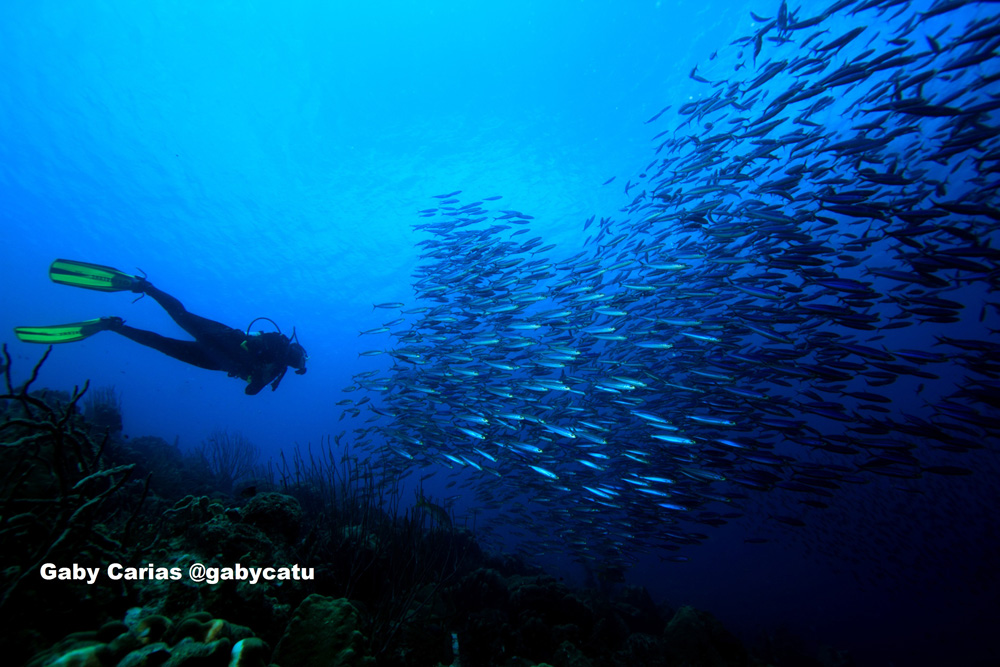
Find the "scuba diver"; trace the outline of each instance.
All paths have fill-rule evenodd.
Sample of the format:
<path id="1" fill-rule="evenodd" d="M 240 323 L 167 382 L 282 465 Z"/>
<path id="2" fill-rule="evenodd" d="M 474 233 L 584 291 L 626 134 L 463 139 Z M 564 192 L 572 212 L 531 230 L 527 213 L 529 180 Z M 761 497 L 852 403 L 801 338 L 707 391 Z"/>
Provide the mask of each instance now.
<path id="1" fill-rule="evenodd" d="M 224 371 L 247 382 L 246 395 L 257 395 L 267 384 L 275 391 L 290 366 L 297 374 L 304 374 L 308 357 L 294 330 L 290 339 L 279 331 L 250 333 L 250 327 L 260 319 L 275 323 L 267 318 L 258 318 L 252 321 L 245 332 L 188 312 L 179 300 L 152 285 L 146 278 L 129 275 L 110 267 L 89 263 L 59 259 L 50 266 L 49 275 L 54 282 L 77 287 L 107 292 L 128 291 L 152 297 L 180 327 L 196 340 L 190 341 L 167 338 L 156 333 L 127 326 L 121 317 L 106 317 L 70 324 L 40 327 L 17 327 L 14 332 L 21 341 L 46 344 L 75 342 L 89 337 L 101 331 L 112 331 L 176 359 L 204 369 Z"/>

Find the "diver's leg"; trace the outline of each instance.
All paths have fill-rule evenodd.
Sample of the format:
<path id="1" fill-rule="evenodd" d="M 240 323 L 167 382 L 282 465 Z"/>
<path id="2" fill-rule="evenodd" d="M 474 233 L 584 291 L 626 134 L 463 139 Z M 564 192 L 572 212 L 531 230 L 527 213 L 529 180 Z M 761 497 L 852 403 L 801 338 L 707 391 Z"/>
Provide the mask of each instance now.
<path id="1" fill-rule="evenodd" d="M 179 300 L 157 288 L 145 280 L 141 280 L 133 290 L 144 293 L 152 297 L 170 316 L 182 329 L 195 338 L 199 340 L 231 332 L 232 328 L 223 324 L 188 312 Z"/>
<path id="2" fill-rule="evenodd" d="M 108 329 L 118 333 L 138 343 L 159 351 L 171 357 L 203 369 L 212 370 L 223 370 L 223 368 L 201 343 L 194 341 L 185 341 L 168 338 L 152 332 L 135 328 L 122 324 L 117 324 Z"/>

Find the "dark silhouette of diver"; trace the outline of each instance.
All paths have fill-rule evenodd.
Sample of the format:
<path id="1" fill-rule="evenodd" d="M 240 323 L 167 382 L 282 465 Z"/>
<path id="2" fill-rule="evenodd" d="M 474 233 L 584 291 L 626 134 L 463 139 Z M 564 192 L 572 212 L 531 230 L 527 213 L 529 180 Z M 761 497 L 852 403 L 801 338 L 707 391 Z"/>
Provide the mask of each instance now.
<path id="1" fill-rule="evenodd" d="M 307 356 L 294 331 L 290 339 L 279 331 L 250 333 L 249 327 L 244 331 L 188 312 L 179 300 L 152 285 L 145 277 L 133 276 L 105 266 L 67 260 L 56 260 L 50 268 L 50 279 L 59 283 L 102 291 L 129 291 L 152 297 L 183 330 L 193 337 L 193 341 L 172 339 L 153 332 L 127 326 L 121 317 L 106 317 L 72 324 L 43 327 L 19 327 L 14 330 L 21 341 L 37 343 L 62 343 L 82 340 L 101 331 L 112 331 L 176 359 L 207 370 L 226 371 L 230 377 L 238 377 L 248 382 L 244 393 L 256 396 L 268 383 L 275 391 L 290 366 L 300 375 L 305 373 Z"/>

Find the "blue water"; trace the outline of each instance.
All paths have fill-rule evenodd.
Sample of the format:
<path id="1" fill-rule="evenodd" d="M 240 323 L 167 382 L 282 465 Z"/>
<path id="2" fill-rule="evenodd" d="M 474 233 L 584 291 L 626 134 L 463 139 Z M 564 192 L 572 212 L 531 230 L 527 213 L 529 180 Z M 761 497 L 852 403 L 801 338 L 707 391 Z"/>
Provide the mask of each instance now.
<path id="1" fill-rule="evenodd" d="M 49 282 L 46 267 L 58 256 L 143 272 L 194 312 L 239 328 L 264 315 L 298 336 L 311 355 L 306 376 L 287 375 L 278 391 L 247 397 L 238 381 L 182 364 L 109 333 L 55 349 L 38 382 L 47 387 L 114 386 L 122 397 L 126 435 L 157 435 L 191 449 L 218 428 L 239 430 L 270 455 L 340 430 L 338 402 L 354 373 L 381 366 L 357 353 L 386 344 L 357 332 L 378 327 L 388 318 L 373 303 L 414 300 L 410 276 L 418 263 L 417 211 L 435 204 L 430 196 L 462 189 L 466 201 L 503 194 L 502 204 L 533 215 L 532 232 L 572 254 L 582 244 L 582 220 L 614 214 L 633 198 L 623 192 L 624 183 L 653 159 L 650 140 L 663 127 L 644 122 L 665 106 L 707 94 L 687 74 L 754 26 L 749 11 L 772 15 L 776 8 L 748 2 L 439 2 L 117 2 L 94 3 L 36 2 L 0 4 L 0 226 L 3 230 L 0 328 L 13 356 L 15 379 L 25 378 L 43 349 L 14 341 L 13 326 L 54 324 L 117 314 L 133 326 L 175 336 L 183 335 L 152 300 L 73 289 Z M 746 640 L 783 625 L 807 640 L 847 648 L 877 664 L 957 642 L 972 642 L 995 608 L 985 606 L 974 574 L 965 575 L 963 535 L 922 534 L 916 548 L 942 549 L 939 540 L 953 541 L 941 560 L 955 559 L 957 585 L 925 587 L 921 581 L 859 584 L 851 568 L 872 572 L 867 561 L 833 570 L 805 539 L 747 546 L 741 533 L 721 531 L 686 564 L 665 564 L 648 555 L 628 577 L 672 605 L 693 604 L 714 613 Z M 847 528 L 830 539 L 849 542 L 855 534 Z M 975 497 L 970 504 L 995 507 L 995 499 Z"/>
<path id="2" fill-rule="evenodd" d="M 724 2 L 717 8 L 605 3 L 292 3 L 273 8 L 265 3 L 107 3 L 85 8 L 56 3 L 6 4 L 0 9 L 0 55 L 10 66 L 0 81 L 2 124 L 0 187 L 6 258 L 2 265 L 5 303 L 0 330 L 119 314 L 133 326 L 180 335 L 150 299 L 132 306 L 127 296 L 83 292 L 49 284 L 45 268 L 58 256 L 132 269 L 140 266 L 158 286 L 181 299 L 189 310 L 241 328 L 260 315 L 297 330 L 311 357 L 309 375 L 284 383 L 280 392 L 248 402 L 231 380 L 182 365 L 108 335 L 56 352 L 42 379 L 53 385 L 114 384 L 123 395 L 127 430 L 198 442 L 209 428 L 238 425 L 264 447 L 316 438 L 330 431 L 331 400 L 359 366 L 357 332 L 381 324 L 372 303 L 410 300 L 409 276 L 416 263 L 414 213 L 430 204 L 430 195 L 460 189 L 481 196 L 504 194 L 505 202 L 536 215 L 538 231 L 557 241 L 573 241 L 583 218 L 621 205 L 619 192 L 595 187 L 648 157 L 648 117 L 687 88 L 686 72 L 747 18 L 747 8 Z M 19 344 L 20 371 L 39 351 Z"/>

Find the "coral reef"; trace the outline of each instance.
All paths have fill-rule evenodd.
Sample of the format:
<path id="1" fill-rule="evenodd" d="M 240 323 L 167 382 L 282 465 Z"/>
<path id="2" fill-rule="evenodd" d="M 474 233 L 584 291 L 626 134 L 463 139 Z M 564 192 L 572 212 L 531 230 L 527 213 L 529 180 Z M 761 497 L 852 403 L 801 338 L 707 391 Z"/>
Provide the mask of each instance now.
<path id="1" fill-rule="evenodd" d="M 109 460 L 119 465 L 135 465 L 135 478 L 151 477 L 151 483 L 155 498 L 163 502 L 172 504 L 187 494 L 208 495 L 215 491 L 214 478 L 199 455 L 184 455 L 176 441 L 172 444 L 157 436 L 142 436 L 127 439 L 111 437 L 105 450 Z"/>
<path id="2" fill-rule="evenodd" d="M 146 552 L 146 557 L 158 563 L 177 564 L 183 568 L 195 560 L 208 566 L 251 565 L 262 563 L 294 563 L 299 557 L 288 543 L 289 527 L 280 520 L 299 516 L 296 500 L 279 494 L 267 494 L 263 500 L 249 503 L 242 508 L 228 507 L 221 501 L 202 496 L 186 496 L 163 513 L 157 528 L 158 538 Z M 192 610 L 204 610 L 240 623 L 266 629 L 259 634 L 267 641 L 276 642 L 295 605 L 307 594 L 299 581 L 279 582 L 283 585 L 254 585 L 246 581 L 224 581 L 214 585 L 198 585 L 185 580 L 177 582 L 151 582 L 133 589 L 133 601 L 148 609 L 177 614 Z M 251 515 L 260 518 L 263 528 L 246 522 L 246 511 L 249 506 Z"/>
<path id="3" fill-rule="evenodd" d="M 280 536 L 287 542 L 293 542 L 298 537 L 302 520 L 302 511 L 298 500 L 291 496 L 273 492 L 266 492 L 255 496 L 242 508 L 241 512 L 243 521 L 260 529 L 269 536 Z"/>
<path id="4" fill-rule="evenodd" d="M 151 665 L 174 667 L 263 667 L 271 663 L 271 647 L 249 629 L 202 612 L 186 616 L 176 624 L 163 615 L 138 616 L 139 609 L 132 609 L 126 616 L 126 622 L 111 621 L 97 631 L 72 633 L 27 661 L 28 667 L 147 667 Z M 373 665 L 372 658 L 364 654 L 364 638 L 358 628 L 361 624 L 359 612 L 346 600 L 312 595 L 302 600 L 274 652 L 273 662 L 294 667 L 352 667 Z"/>
<path id="5" fill-rule="evenodd" d="M 192 614 L 176 625 L 168 618 L 157 615 L 144 617 L 131 627 L 122 622 L 110 622 L 97 631 L 73 633 L 51 647 L 35 656 L 27 663 L 29 667 L 148 667 L 158 664 L 167 667 L 265 667 L 270 649 L 263 641 L 255 637 L 250 629 L 229 623 L 221 619 L 213 619 L 207 614 Z"/>
<path id="6" fill-rule="evenodd" d="M 317 595 L 309 595 L 297 608 L 284 635 L 275 649 L 274 660 L 277 664 L 293 665 L 301 667 L 352 667 L 374 665 L 373 659 L 364 654 L 365 639 L 359 629 L 361 623 L 359 611 L 347 599 L 335 599 Z"/>
<path id="7" fill-rule="evenodd" d="M 748 664 L 747 654 L 741 643 L 730 633 L 709 613 L 686 606 L 678 610 L 668 624 L 662 637 L 667 648 L 670 665 L 698 664 L 708 667 Z"/>
<path id="8" fill-rule="evenodd" d="M 742 645 L 708 613 L 685 606 L 673 614 L 656 606 L 644 588 L 624 585 L 611 599 L 598 590 L 575 591 L 551 576 L 504 573 L 493 568 L 481 568 L 466 575 L 445 595 L 456 611 L 456 628 L 461 638 L 461 663 L 467 667 L 517 663 L 524 659 L 548 663 L 557 667 L 584 667 L 601 664 L 674 666 L 691 665 L 733 666 L 751 664 Z"/>
<path id="9" fill-rule="evenodd" d="M 218 488 L 227 493 L 232 490 L 234 484 L 239 480 L 252 475 L 259 458 L 259 449 L 242 434 L 236 431 L 215 431 L 207 437 L 200 450 L 200 454 L 207 467 L 214 476 Z"/>
<path id="10" fill-rule="evenodd" d="M 123 427 L 122 406 L 121 399 L 113 385 L 90 390 L 87 394 L 84 404 L 84 411 L 87 422 L 94 434 L 119 434 Z"/>
<path id="11" fill-rule="evenodd" d="M 80 582 L 67 582 L 44 589 L 38 588 L 40 567 L 47 562 L 91 563 L 112 562 L 125 558 L 134 548 L 133 527 L 148 491 L 148 483 L 129 484 L 135 466 L 111 464 L 104 455 L 108 435 L 98 442 L 90 438 L 91 430 L 77 409 L 88 388 L 86 384 L 71 394 L 30 391 L 49 352 L 45 352 L 26 382 L 15 390 L 11 383 L 9 353 L 4 345 L 6 391 L 0 397 L 0 440 L 0 554 L 4 566 L 0 574 L 0 609 L 9 620 L 0 643 L 3 654 L 16 660 L 36 641 L 41 641 L 39 628 L 60 628 L 77 614 L 93 614 L 112 605 L 120 592 L 113 583 L 95 590 Z"/>
<path id="12" fill-rule="evenodd" d="M 184 456 L 178 447 L 153 436 L 125 440 L 106 425 L 99 443 L 91 437 L 102 428 L 85 420 L 101 412 L 95 407 L 82 416 L 76 408 L 86 391 L 30 393 L 40 362 L 29 381 L 16 390 L 9 384 L 0 399 L 0 552 L 5 568 L 0 577 L 0 607 L 8 620 L 0 644 L 6 663 L 42 667 L 79 665 L 281 667 L 415 667 L 424 665 L 597 667 L 706 665 L 722 667 L 756 664 L 741 644 L 711 614 L 688 607 L 673 611 L 656 605 L 643 588 L 623 585 L 621 571 L 601 570 L 590 589 L 575 589 L 508 554 L 483 554 L 473 533 L 428 513 L 427 505 L 446 510 L 421 494 L 416 508 L 402 508 L 399 473 L 335 453 L 330 440 L 320 454 L 294 452 L 291 463 L 247 473 L 255 482 L 239 490 L 233 472 L 222 475 L 201 456 Z M 316 569 L 313 578 L 252 584 L 235 578 L 196 584 L 186 577 L 103 580 L 98 587 L 75 581 L 42 582 L 36 575 L 42 562 L 117 563 L 140 570 L 184 571 L 195 561 L 209 567 L 254 566 L 298 563 Z M 103 623 L 98 631 L 78 631 Z"/>

